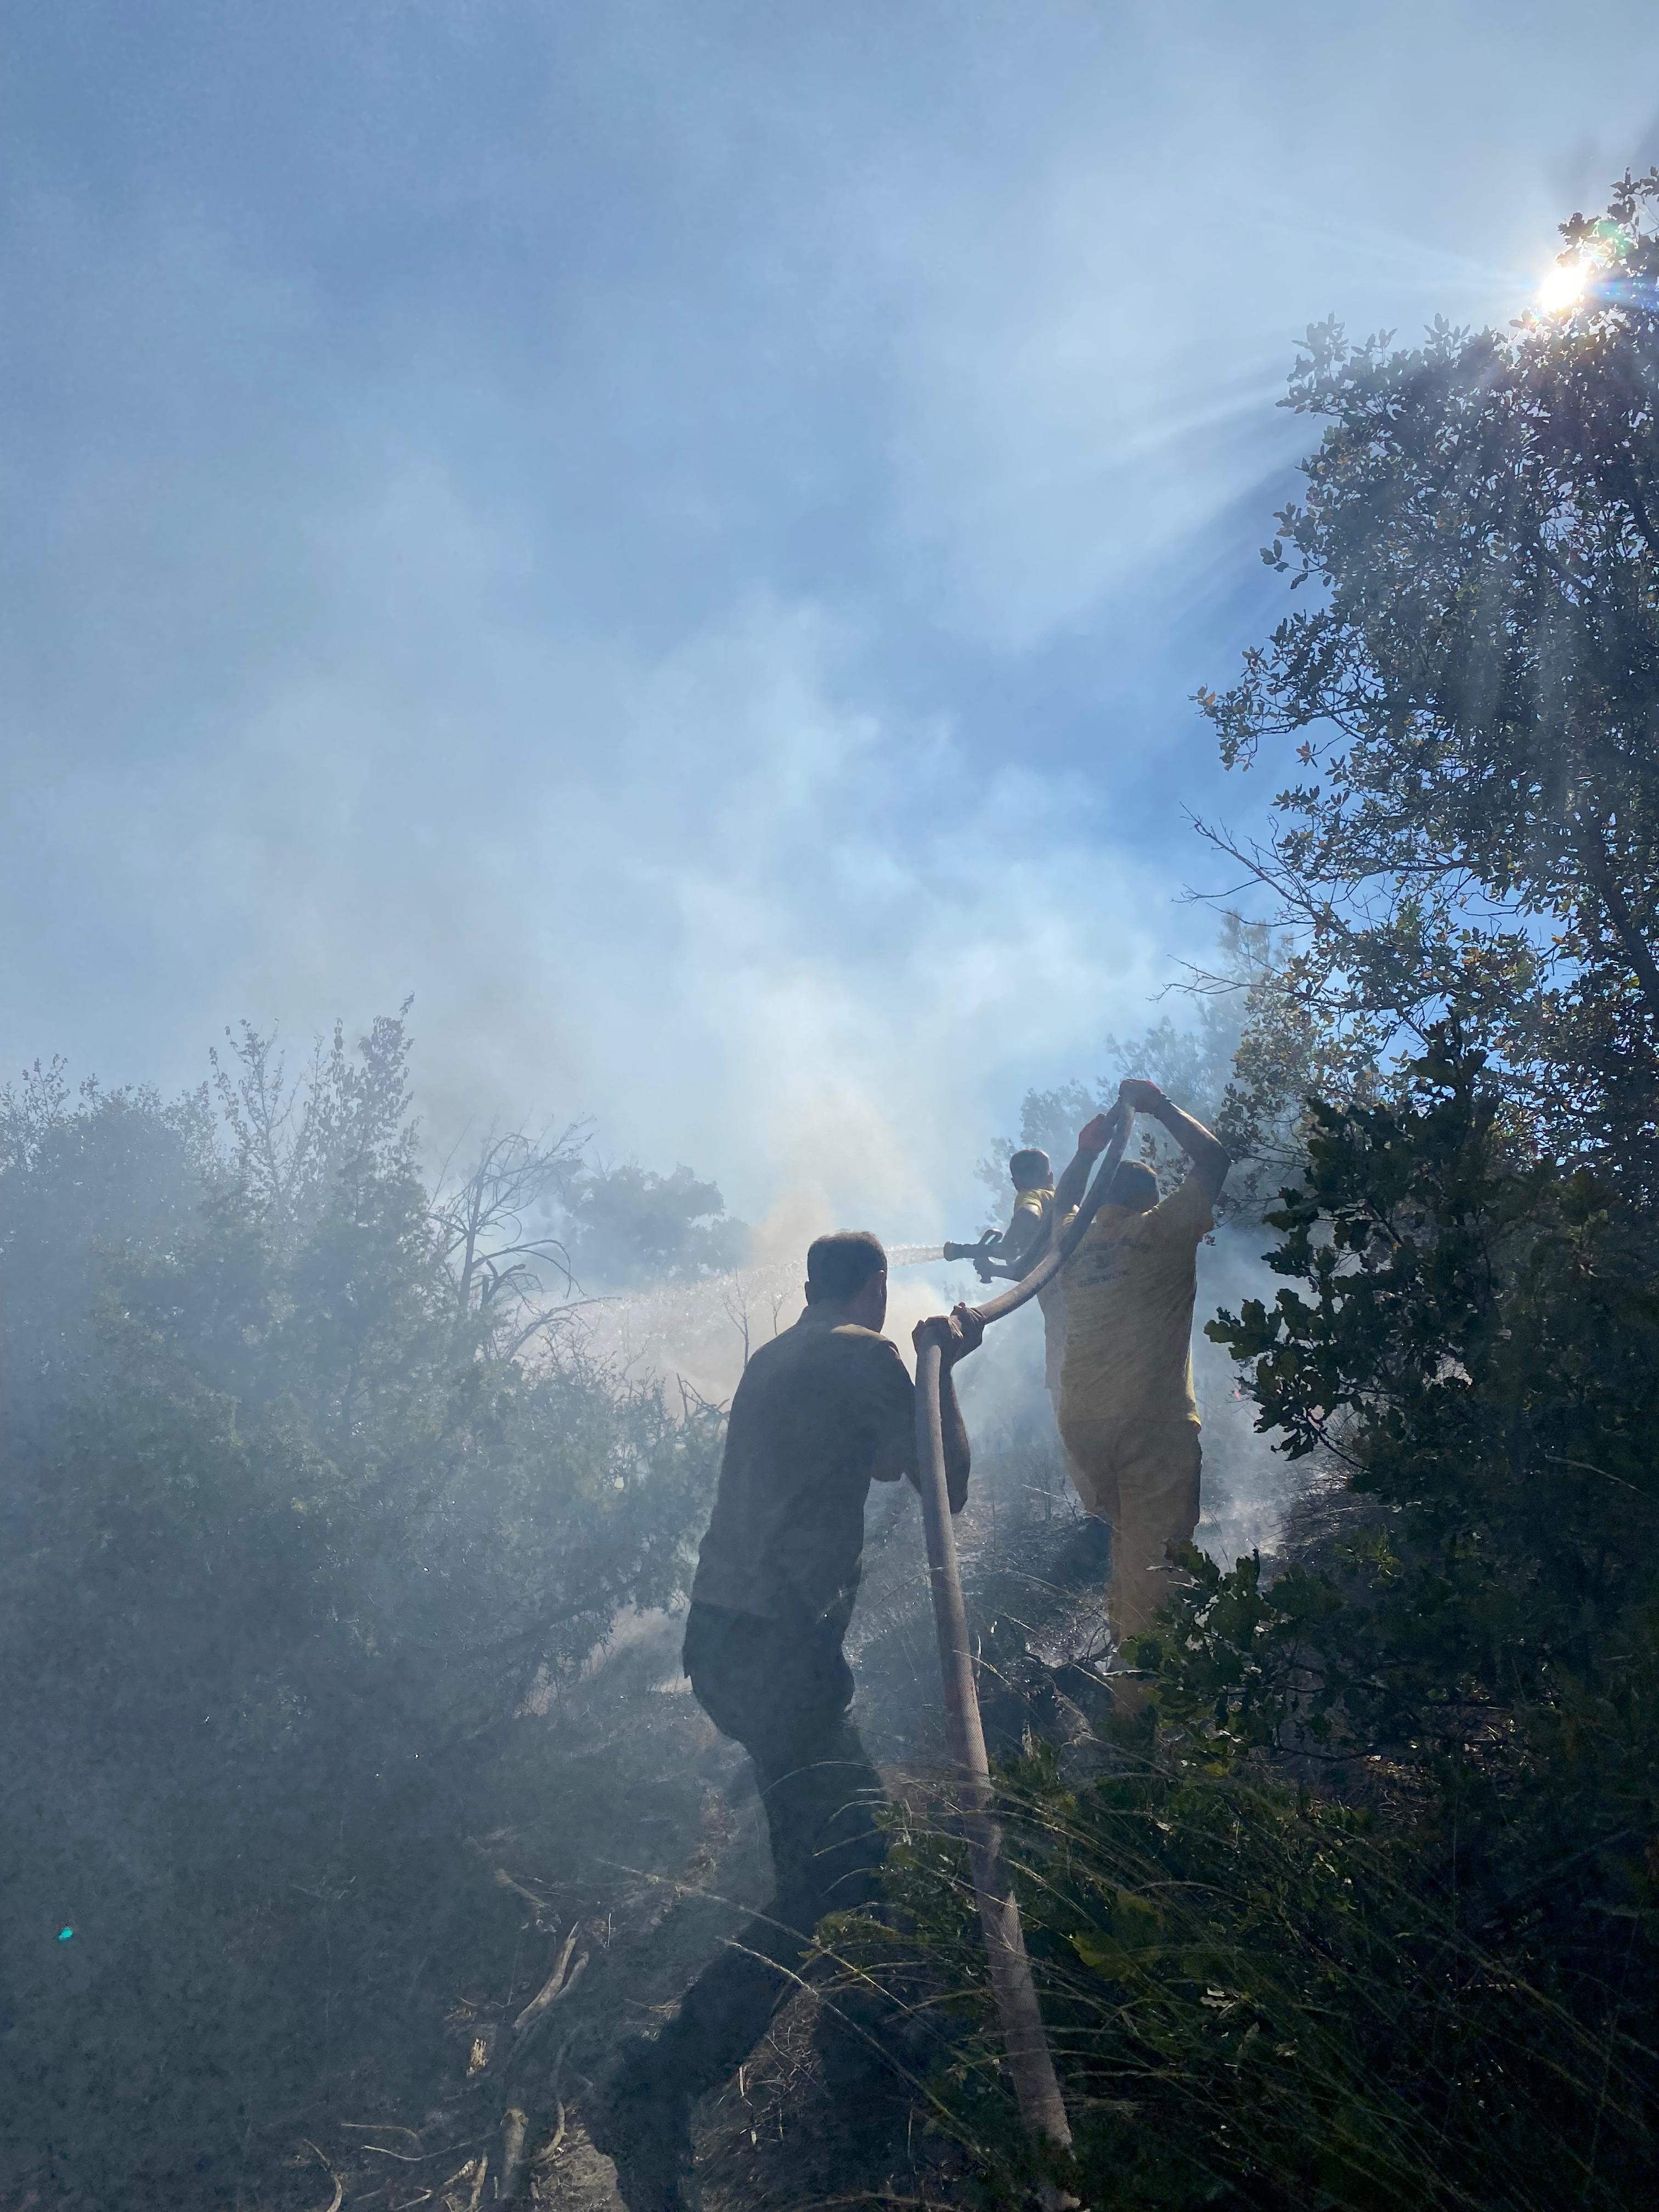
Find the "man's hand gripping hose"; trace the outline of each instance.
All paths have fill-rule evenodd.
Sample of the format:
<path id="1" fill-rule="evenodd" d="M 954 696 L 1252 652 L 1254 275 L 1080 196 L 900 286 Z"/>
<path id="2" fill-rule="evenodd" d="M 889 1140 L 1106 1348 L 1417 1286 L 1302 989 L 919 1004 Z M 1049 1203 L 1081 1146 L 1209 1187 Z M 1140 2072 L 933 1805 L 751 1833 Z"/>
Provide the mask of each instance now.
<path id="1" fill-rule="evenodd" d="M 948 1746 L 962 1781 L 961 1820 L 969 1850 L 991 1981 L 1006 2044 L 1009 2069 L 1023 2122 L 1032 2136 L 1065 2150 L 1073 2140 L 1046 2034 L 995 1814 L 949 1503 L 941 1419 L 940 1377 L 948 1344 L 953 1355 L 961 1338 L 1006 1316 L 1038 1294 L 1064 1267 L 1088 1230 L 1122 1155 L 1133 1115 L 1120 1113 L 1082 1204 L 1043 1259 L 1021 1280 L 980 1308 L 925 1322 L 915 1330 L 918 1465 L 932 1595 L 943 1676 Z M 1040 2193 L 1046 2212 L 1073 2202 L 1049 2184 Z"/>

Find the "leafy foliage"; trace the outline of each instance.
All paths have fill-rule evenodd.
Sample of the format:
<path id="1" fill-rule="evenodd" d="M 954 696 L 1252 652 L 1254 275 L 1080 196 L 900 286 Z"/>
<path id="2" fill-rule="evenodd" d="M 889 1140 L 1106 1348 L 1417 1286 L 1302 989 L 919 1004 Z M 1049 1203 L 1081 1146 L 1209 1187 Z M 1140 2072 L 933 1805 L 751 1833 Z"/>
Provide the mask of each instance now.
<path id="1" fill-rule="evenodd" d="M 1423 348 L 1395 351 L 1386 333 L 1354 345 L 1334 323 L 1310 330 L 1285 404 L 1329 424 L 1264 558 L 1312 602 L 1284 619 L 1228 691 L 1199 693 L 1229 764 L 1248 766 L 1267 739 L 1298 735 L 1303 778 L 1278 794 L 1279 825 L 1266 848 L 1217 838 L 1270 890 L 1293 951 L 1257 998 L 1252 1029 L 1314 1029 L 1332 1070 L 1364 1084 L 1397 1045 L 1447 1017 L 1497 1055 L 1510 1103 L 1545 1149 L 1650 1182 L 1659 970 L 1651 946 L 1659 913 L 1653 713 L 1659 684 L 1659 465 L 1654 401 L 1659 392 L 1657 173 L 1620 184 L 1605 219 L 1567 223 L 1565 261 L 1583 264 L 1588 286 L 1577 313 L 1528 316 L 1509 333 L 1469 333 L 1437 322 Z"/>
<path id="2" fill-rule="evenodd" d="M 614 1291 L 664 1280 L 687 1280 L 731 1271 L 744 1263 L 750 1240 L 745 1225 L 727 1217 L 720 1189 L 681 1164 L 666 1176 L 628 1163 L 605 1170 L 584 1168 L 571 1179 L 565 1194 L 573 1266 L 585 1285 Z"/>
<path id="3" fill-rule="evenodd" d="M 1654 2145 L 1639 1968 L 1613 1986 L 1606 2012 L 1583 2019 L 1548 1978 L 1529 1979 L 1523 1945 L 1472 1923 L 1455 1890 L 1429 1881 L 1415 1841 L 1369 1814 L 1255 1778 L 1214 1776 L 1158 1761 L 1080 1788 L 1065 1785 L 1052 1753 L 1041 1751 L 1002 1775 L 1002 1800 L 1025 1929 L 1074 2131 L 1073 2160 L 1042 2160 L 1020 2138 L 998 2077 L 998 2044 L 963 1855 L 952 1842 L 908 1817 L 900 1828 L 888 1881 L 903 1928 L 844 1921 L 825 1933 L 849 1967 L 949 2024 L 950 2053 L 934 2079 L 946 2124 L 971 2145 L 992 2202 L 1011 2202 L 1042 2167 L 1102 2212 L 1212 2206 L 1379 2212 L 1395 2206 L 1633 2206 L 1645 2202 Z"/>
<path id="4" fill-rule="evenodd" d="M 1272 1218 L 1285 1237 L 1269 1264 L 1302 1286 L 1209 1324 L 1212 1333 L 1250 1362 L 1261 1419 L 1294 1453 L 1333 1442 L 1347 1469 L 1345 1522 L 1267 1590 L 1253 1561 L 1224 1576 L 1206 1564 L 1176 1613 L 1165 1666 L 1164 1710 L 1205 1741 L 1384 1759 L 1418 1790 L 1456 1801 L 1463 1855 L 1491 1848 L 1499 1886 L 1547 1883 L 1558 1844 L 1601 1890 L 1595 1910 L 1623 1910 L 1641 1893 L 1647 1840 L 1659 1830 L 1659 1802 L 1642 1769 L 1652 1753 L 1653 1617 L 1659 1576 L 1659 1280 L 1645 1225 L 1626 1223 L 1587 1174 L 1509 1163 L 1497 1142 L 1497 1099 L 1480 1087 L 1481 1058 L 1441 1045 L 1413 1069 L 1413 1109 L 1321 1109 L 1306 1184 Z"/>
<path id="5" fill-rule="evenodd" d="M 1271 1218 L 1285 1290 L 1211 1326 L 1252 1369 L 1262 1424 L 1335 1468 L 1340 1508 L 1274 1580 L 1253 1557 L 1226 1571 L 1189 1549 L 1187 1586 L 1132 1656 L 1154 1676 L 1154 1712 L 1114 1723 L 1108 1773 L 1079 1782 L 1041 1744 L 1001 1778 L 1028 1932 L 1078 2138 L 1073 2186 L 1091 2205 L 1133 2207 L 1632 2206 L 1646 2201 L 1655 2152 L 1659 1915 L 1658 1281 L 1649 1236 L 1581 1168 L 1565 1173 L 1513 1158 L 1480 1055 L 1441 1036 L 1413 1070 L 1404 1103 L 1316 1109 L 1306 1181 Z M 999 2188 L 1034 2172 L 996 2083 L 996 2045 L 965 1870 L 955 1844 L 907 1815 L 890 1877 L 898 1927 L 842 1926 L 836 1942 L 864 1970 L 957 2018 L 939 2093 Z"/>
<path id="6" fill-rule="evenodd" d="M 1245 981 L 1243 1027 L 1221 1117 L 1231 1141 L 1299 1157 L 1300 1177 L 1266 1218 L 1283 1288 L 1209 1324 L 1242 1365 L 1264 1431 L 1317 1472 L 1285 1565 L 1184 1557 L 1186 1583 L 1132 1656 L 1152 1679 L 1152 1708 L 1114 1724 L 1091 1781 L 1042 1747 L 1002 1778 L 1030 1939 L 1079 2136 L 1073 2185 L 1091 2205 L 1632 2207 L 1648 2202 L 1659 2143 L 1659 1259 L 1653 1236 L 1659 1030 L 1654 733 L 1659 715 L 1659 173 L 1620 185 L 1606 219 L 1563 227 L 1586 284 L 1577 311 L 1474 336 L 1438 324 L 1416 351 L 1312 331 L 1287 403 L 1328 425 L 1266 559 L 1305 595 L 1225 693 L 1200 693 L 1232 766 L 1292 739 L 1298 767 L 1262 847 L 1216 836 L 1272 894 L 1273 951 Z M 904 1930 L 847 1929 L 875 1973 L 920 1954 L 927 1999 L 959 2016 L 942 2092 L 1004 2192 L 1036 2170 L 994 2081 L 994 2041 L 956 1846 L 910 1820 L 892 1873 Z"/>
<path id="7" fill-rule="evenodd" d="M 24 1978 L 16 2027 L 38 2044 L 41 2090 L 101 2075 L 113 2142 L 150 2050 L 165 2050 L 186 2100 L 219 2080 L 226 2109 L 149 2117 L 144 2154 L 165 2161 L 170 2136 L 210 2145 L 246 2100 L 264 2108 L 328 2069 L 386 1995 L 364 1951 L 441 1911 L 431 1891 L 483 1804 L 489 1748 L 532 1692 L 574 1675 L 623 1607 L 666 1604 L 682 1589 L 718 1459 L 719 1418 L 695 1404 L 671 1417 L 657 1390 L 618 1381 L 544 1328 L 525 1359 L 526 1256 L 509 1192 L 472 1210 L 471 1274 L 416 1168 L 402 1021 L 386 1020 L 351 1055 L 338 1036 L 294 1087 L 266 1039 L 246 1030 L 217 1075 L 228 1145 L 216 1146 L 205 1101 L 169 1109 L 145 1093 L 68 1095 L 59 1075 L 37 1074 L 0 1115 L 0 1267 L 8 1427 L 7 1548 L 0 1569 L 0 1660 L 8 1682 L 29 1686 L 0 1718 L 14 1808 L 8 1917 L 27 1929 L 77 1917 L 102 1978 L 89 2014 L 53 2006 L 46 1965 Z M 329 2036 L 307 2035 L 315 1898 L 355 1892 L 360 1986 L 331 2005 Z M 50 2140 L 51 2118 L 25 2096 L 12 2120 Z M 258 1974 L 226 1973 L 223 1957 L 254 1945 Z M 148 1961 L 172 1959 L 177 1990 L 156 1988 Z M 515 1298 L 485 1297 L 517 1269 Z"/>

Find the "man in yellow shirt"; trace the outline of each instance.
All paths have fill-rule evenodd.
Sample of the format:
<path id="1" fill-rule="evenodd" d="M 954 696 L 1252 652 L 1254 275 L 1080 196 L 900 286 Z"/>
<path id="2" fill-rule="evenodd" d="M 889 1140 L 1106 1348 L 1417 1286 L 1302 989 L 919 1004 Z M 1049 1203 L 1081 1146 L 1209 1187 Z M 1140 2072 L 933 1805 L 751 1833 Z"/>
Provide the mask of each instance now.
<path id="1" fill-rule="evenodd" d="M 1193 1386 L 1190 1349 L 1198 1246 L 1213 1225 L 1212 1206 L 1231 1163 L 1225 1146 L 1148 1080 L 1124 1081 L 1115 1109 L 1096 1117 L 1079 1135 L 1078 1154 L 1061 1178 L 1053 1210 L 1056 1223 L 1064 1224 L 1081 1198 L 1093 1160 L 1109 1143 L 1124 1115 L 1144 1113 L 1157 1120 L 1185 1151 L 1192 1165 L 1180 1187 L 1160 1201 L 1155 1175 L 1141 1164 L 1122 1160 L 1085 1236 L 1065 1271 L 1065 1329 L 1059 1389 L 1059 1425 L 1081 1503 L 1113 1527 L 1113 1554 L 1108 1613 L 1118 1644 L 1147 1631 L 1168 1593 L 1163 1570 L 1170 1544 L 1192 1539 L 1200 1514 L 1200 1426 Z"/>
<path id="2" fill-rule="evenodd" d="M 1046 1151 L 1027 1146 L 1012 1153 L 1008 1168 L 1016 1195 L 1008 1225 L 999 1236 L 988 1233 L 975 1245 L 945 1244 L 945 1259 L 971 1261 L 981 1280 L 988 1284 L 999 1278 L 1018 1281 L 1034 1268 L 1048 1249 L 1056 1200 L 1053 1168 Z M 1058 1420 L 1061 1364 L 1066 1339 L 1064 1278 L 1057 1275 L 1037 1296 L 1045 1334 L 1045 1384 Z"/>
<path id="3" fill-rule="evenodd" d="M 1029 1271 L 1045 1248 L 1054 1194 L 1053 1170 L 1047 1152 L 1037 1147 L 1027 1147 L 1016 1151 L 1009 1160 L 1009 1174 L 1016 1194 L 1008 1225 L 1000 1235 L 988 1231 L 975 1244 L 945 1244 L 943 1249 L 945 1261 L 971 1260 L 982 1281 L 988 1282 L 999 1277 L 1017 1280 Z"/>

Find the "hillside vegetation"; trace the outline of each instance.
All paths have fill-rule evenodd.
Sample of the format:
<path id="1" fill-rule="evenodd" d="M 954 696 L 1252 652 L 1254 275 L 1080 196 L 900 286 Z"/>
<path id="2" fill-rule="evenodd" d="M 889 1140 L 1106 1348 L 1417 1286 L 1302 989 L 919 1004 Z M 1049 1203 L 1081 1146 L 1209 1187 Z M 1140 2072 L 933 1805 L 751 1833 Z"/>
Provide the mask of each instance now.
<path id="1" fill-rule="evenodd" d="M 1320 434 L 1263 558 L 1296 597 L 1231 685 L 1198 693 L 1228 763 L 1283 776 L 1263 842 L 1206 831 L 1259 894 L 1229 925 L 1221 999 L 1106 1057 L 1185 1091 L 1236 1151 L 1236 1236 L 1259 1233 L 1274 1286 L 1209 1319 L 1273 1449 L 1306 1469 L 1305 1496 L 1273 1557 L 1182 1559 L 1159 1630 L 1130 1655 L 1152 1683 L 1147 1708 L 1115 1717 L 1101 1667 L 1099 1542 L 1067 1507 L 1050 1432 L 982 1434 L 967 1549 L 982 1686 L 1030 1942 L 1078 2142 L 1059 2177 L 1095 2210 L 1635 2212 L 1659 2169 L 1659 173 L 1565 227 L 1580 304 L 1498 333 L 1436 327 L 1418 348 L 1312 330 L 1286 400 Z M 678 1692 L 673 1623 L 719 1464 L 722 1410 L 593 1353 L 576 1319 L 592 1294 L 708 1282 L 744 1344 L 766 1316 L 722 1282 L 746 1236 L 696 1174 L 597 1165 L 584 1131 L 490 1133 L 456 1177 L 422 1173 L 398 1018 L 288 1077 L 268 1037 L 245 1030 L 201 1092 L 175 1103 L 36 1069 L 0 1101 L 0 1403 L 5 1457 L 0 1589 L 4 2100 L 0 2204 L 337 2212 L 344 2203 L 604 2204 L 608 2184 L 580 2140 L 580 2101 L 618 2035 L 670 2002 L 764 1881 L 744 1763 Z M 886 1911 L 825 1929 L 826 1955 L 909 2015 L 899 2089 L 837 2107 L 789 2021 L 699 2129 L 713 2212 L 839 2201 L 1017 2203 L 1042 2176 L 1007 2098 L 960 1850 L 936 1808 L 931 1632 L 902 1498 L 875 1522 L 857 1654 L 871 1735 L 900 1790 Z M 1027 1098 L 1023 1135 L 1060 1150 L 1098 1093 L 1082 1084 Z"/>
<path id="2" fill-rule="evenodd" d="M 1265 1220 L 1280 1290 L 1208 1323 L 1246 1376 L 1264 1431 L 1319 1472 L 1285 1560 L 1219 1567 L 1189 1553 L 1186 1586 L 1137 1656 L 1155 1676 L 1154 1712 L 1115 1729 L 1116 1764 L 1082 1788 L 1040 1747 L 1005 1780 L 1027 1869 L 1024 1903 L 1079 2132 L 1078 2187 L 1093 2207 L 1638 2206 L 1659 2168 L 1659 1243 L 1654 1230 L 1659 1057 L 1659 175 L 1621 185 L 1605 218 L 1566 224 L 1565 259 L 1585 276 L 1580 307 L 1495 334 L 1436 327 L 1420 349 L 1311 331 L 1286 403 L 1324 427 L 1264 558 L 1301 598 L 1229 690 L 1198 695 L 1234 767 L 1291 759 L 1265 845 L 1210 833 L 1257 884 L 1271 956 L 1256 960 L 1221 1126 L 1243 1153 L 1300 1160 Z M 893 1877 L 963 2024 L 955 2075 L 988 2172 L 1030 2177 L 1001 2094 L 955 1851 L 920 1826 Z"/>

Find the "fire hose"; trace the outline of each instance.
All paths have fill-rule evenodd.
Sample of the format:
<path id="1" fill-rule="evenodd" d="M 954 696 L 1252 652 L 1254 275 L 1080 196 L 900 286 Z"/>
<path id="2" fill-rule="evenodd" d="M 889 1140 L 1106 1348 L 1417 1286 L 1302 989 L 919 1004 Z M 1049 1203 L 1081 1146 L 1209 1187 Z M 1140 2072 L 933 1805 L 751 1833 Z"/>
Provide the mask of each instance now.
<path id="1" fill-rule="evenodd" d="M 929 1336 L 920 1346 L 915 1366 L 918 1462 L 931 1590 L 943 1677 L 948 1748 L 961 1782 L 960 1821 L 967 1845 L 988 1968 L 1016 2100 L 1024 2125 L 1033 2136 L 1061 2149 L 1070 2148 L 1071 2133 L 1040 2008 L 994 1806 L 948 1495 L 940 1407 L 942 1346 Z M 974 1312 L 988 1326 L 1036 1297 L 1064 1268 L 1091 1225 L 1124 1150 L 1133 1117 L 1125 1116 L 1124 1125 L 1106 1149 L 1077 1212 L 1030 1273 Z M 1044 2191 L 1045 2203 L 1060 2203 L 1057 2191 Z"/>

